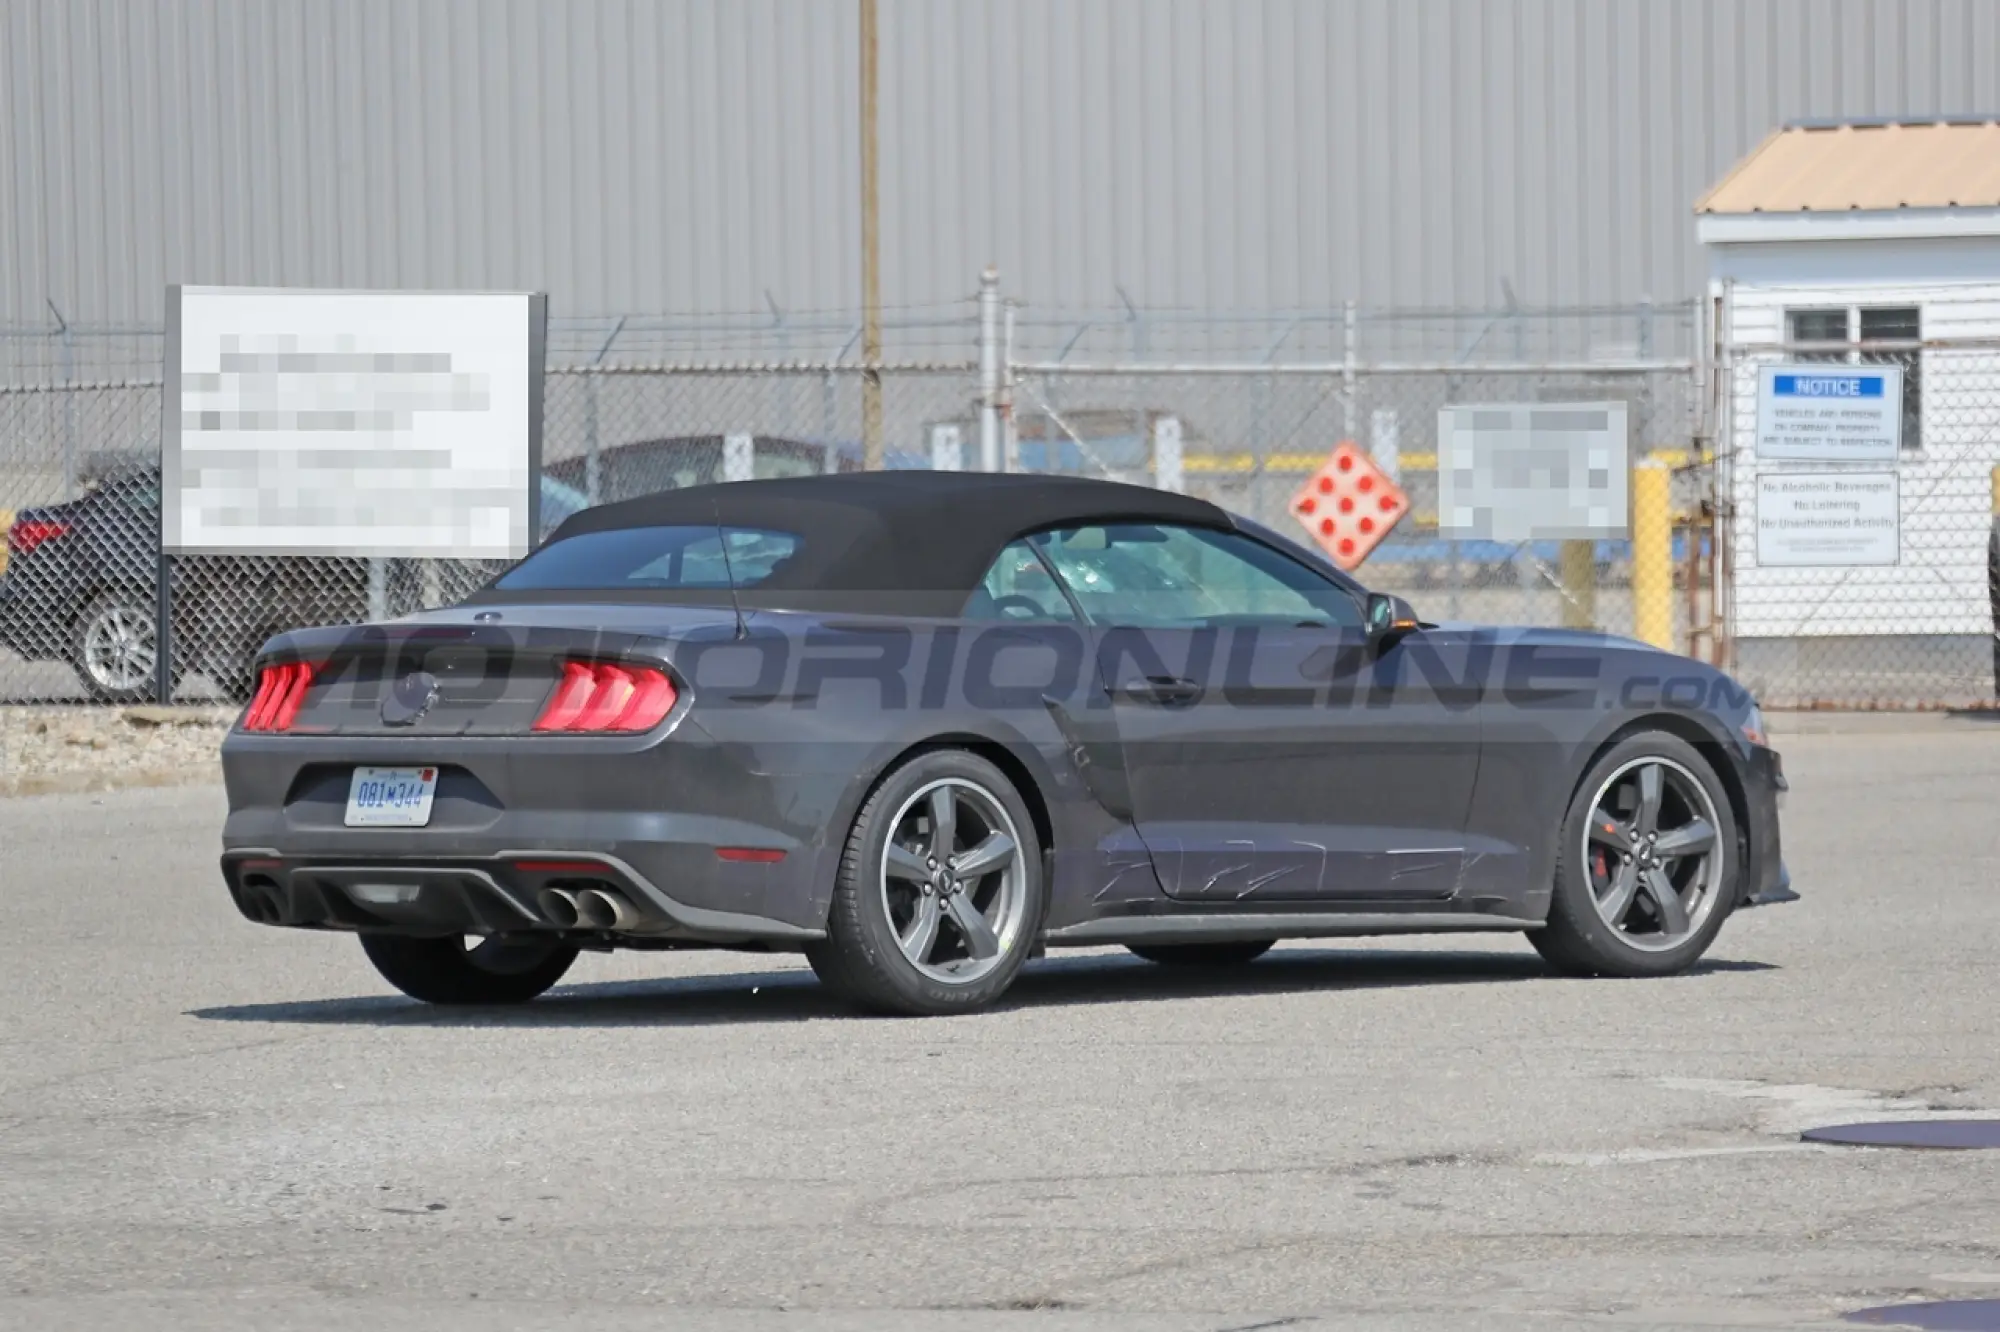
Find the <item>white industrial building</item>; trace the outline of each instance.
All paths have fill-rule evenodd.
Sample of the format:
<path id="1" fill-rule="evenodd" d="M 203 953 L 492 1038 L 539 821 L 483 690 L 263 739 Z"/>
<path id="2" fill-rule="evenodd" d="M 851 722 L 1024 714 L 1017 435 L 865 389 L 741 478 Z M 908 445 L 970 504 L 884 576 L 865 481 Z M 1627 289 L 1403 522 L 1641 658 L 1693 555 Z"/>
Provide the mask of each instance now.
<path id="1" fill-rule="evenodd" d="M 1815 693 L 1945 697 L 1964 693 L 1965 681 L 1992 679 L 1994 629 L 1987 568 L 1996 465 L 2000 467 L 2000 121 L 1977 117 L 1954 120 L 1868 120 L 1794 123 L 1771 135 L 1697 203 L 1697 234 L 1709 258 L 1718 329 L 1725 493 L 1733 502 L 1729 621 L 1741 673 L 1783 694 L 1786 680 L 1812 679 Z"/>

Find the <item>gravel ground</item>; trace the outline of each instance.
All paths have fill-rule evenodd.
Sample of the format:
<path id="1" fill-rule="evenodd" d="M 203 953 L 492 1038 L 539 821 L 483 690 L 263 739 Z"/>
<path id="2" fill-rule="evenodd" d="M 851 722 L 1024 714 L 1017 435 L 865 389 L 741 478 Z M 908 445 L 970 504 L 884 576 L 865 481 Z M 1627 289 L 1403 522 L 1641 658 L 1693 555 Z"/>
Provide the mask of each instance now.
<path id="1" fill-rule="evenodd" d="M 135 787 L 213 783 L 219 780 L 218 748 L 238 712 L 234 707 L 103 707 L 48 705 L 0 707 L 0 796 L 99 791 Z"/>

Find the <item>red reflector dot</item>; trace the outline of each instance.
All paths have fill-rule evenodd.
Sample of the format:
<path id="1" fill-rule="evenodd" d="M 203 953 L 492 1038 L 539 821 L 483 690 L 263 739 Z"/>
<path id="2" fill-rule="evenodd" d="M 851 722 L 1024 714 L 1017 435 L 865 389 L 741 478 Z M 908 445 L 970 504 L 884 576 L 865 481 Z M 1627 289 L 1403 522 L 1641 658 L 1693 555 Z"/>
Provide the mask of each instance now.
<path id="1" fill-rule="evenodd" d="M 1373 489 L 1374 482 L 1372 477 L 1367 476 L 1363 476 L 1357 480 L 1357 489 L 1365 493 Z"/>
<path id="2" fill-rule="evenodd" d="M 1318 480 L 1318 489 L 1323 494 L 1331 494 L 1334 488 L 1334 483 L 1332 478 L 1323 476 Z"/>
<path id="3" fill-rule="evenodd" d="M 1385 493 L 1380 499 L 1380 507 L 1383 512 L 1388 512 L 1396 509 L 1396 501 L 1394 497 Z"/>
<path id="4" fill-rule="evenodd" d="M 1340 553 L 1344 555 L 1351 555 L 1355 548 L 1355 542 L 1350 538 L 1343 538 L 1339 544 Z"/>
<path id="5" fill-rule="evenodd" d="M 1333 519 L 1327 518 L 1321 521 L 1320 526 L 1320 530 L 1324 535 L 1331 536 L 1336 529 L 1336 525 Z"/>
<path id="6" fill-rule="evenodd" d="M 1372 533 L 1375 527 L 1373 518 L 1369 517 L 1363 517 L 1359 524 L 1360 530 L 1364 535 Z"/>
<path id="7" fill-rule="evenodd" d="M 1299 507 L 1302 513 L 1311 514 L 1317 509 L 1316 501 L 1313 497 L 1309 496 L 1300 501 Z"/>
<path id="8" fill-rule="evenodd" d="M 1351 455 L 1343 455 L 1337 461 L 1337 465 L 1340 471 L 1345 472 L 1351 471 L 1353 467 L 1354 461 Z"/>
<path id="9" fill-rule="evenodd" d="M 1352 497 L 1342 497 L 1339 503 L 1339 508 L 1342 513 L 1349 513 L 1353 511 L 1354 503 Z"/>

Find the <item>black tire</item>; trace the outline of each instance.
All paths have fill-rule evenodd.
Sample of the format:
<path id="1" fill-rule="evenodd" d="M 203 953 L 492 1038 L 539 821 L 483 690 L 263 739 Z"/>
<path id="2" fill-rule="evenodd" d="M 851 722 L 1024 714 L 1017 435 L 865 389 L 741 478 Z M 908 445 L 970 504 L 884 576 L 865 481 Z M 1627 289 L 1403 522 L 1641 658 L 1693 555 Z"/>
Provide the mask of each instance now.
<path id="1" fill-rule="evenodd" d="M 1243 940 L 1188 944 L 1128 945 L 1129 951 L 1146 961 L 1169 966 L 1216 968 L 1239 966 L 1255 961 L 1274 946 L 1276 940 Z"/>
<path id="2" fill-rule="evenodd" d="M 1687 970 L 1706 952 L 1734 908 L 1741 889 L 1737 828 L 1726 789 L 1712 767 L 1693 746 L 1668 732 L 1645 731 L 1624 739 L 1597 759 L 1579 781 L 1560 829 L 1553 897 L 1545 926 L 1528 934 L 1535 948 L 1552 967 L 1564 975 L 1638 978 L 1673 975 Z M 1676 765 L 1705 791 L 1715 817 L 1714 854 L 1722 858 L 1713 904 L 1679 944 L 1654 950 L 1634 946 L 1625 932 L 1608 925 L 1597 907 L 1591 867 L 1584 859 L 1585 840 L 1596 799 L 1605 782 L 1630 764 L 1650 759 Z"/>
<path id="3" fill-rule="evenodd" d="M 128 704 L 152 701 L 157 695 L 155 668 L 146 670 L 142 680 L 108 672 L 102 657 L 108 638 L 129 642 L 134 632 L 146 651 L 157 650 L 156 609 L 130 593 L 106 592 L 95 597 L 76 618 L 71 630 L 69 664 L 92 698 L 106 702 Z"/>
<path id="4" fill-rule="evenodd" d="M 364 932 L 360 940 L 368 958 L 385 980 L 408 996 L 434 1005 L 498 1005 L 526 1003 L 544 993 L 564 977 L 578 955 L 577 948 L 552 941 L 502 942 L 490 939 L 469 950 L 463 937 L 417 938 Z"/>
<path id="5" fill-rule="evenodd" d="M 1018 790 L 993 763 L 962 750 L 942 749 L 922 752 L 884 776 L 863 804 L 852 825 L 839 867 L 829 914 L 827 938 L 806 945 L 807 959 L 824 985 L 847 1002 L 863 1010 L 884 1015 L 931 1016 L 972 1012 L 990 1004 L 1006 991 L 1035 950 L 1047 902 L 1046 869 L 1031 813 Z M 1020 870 L 1018 911 L 1011 927 L 998 941 L 997 959 L 982 976 L 962 982 L 946 982 L 919 968 L 903 951 L 885 897 L 881 872 L 898 812 L 927 787 L 949 778 L 986 792 L 1004 811 L 1011 825 Z"/>

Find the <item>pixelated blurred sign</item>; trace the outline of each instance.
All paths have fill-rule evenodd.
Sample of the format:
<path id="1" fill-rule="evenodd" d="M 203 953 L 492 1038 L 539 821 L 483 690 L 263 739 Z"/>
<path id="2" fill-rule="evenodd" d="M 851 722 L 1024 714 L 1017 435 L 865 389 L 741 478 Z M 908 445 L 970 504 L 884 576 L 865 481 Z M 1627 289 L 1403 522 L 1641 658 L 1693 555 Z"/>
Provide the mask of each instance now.
<path id="1" fill-rule="evenodd" d="M 1608 402 L 1467 404 L 1448 405 L 1440 410 L 1438 428 L 1439 533 L 1451 539 L 1515 541 L 1617 537 L 1628 533 L 1631 453 L 1626 403 Z"/>
<path id="2" fill-rule="evenodd" d="M 1351 572 L 1365 560 L 1410 509 L 1406 494 L 1373 459 L 1351 441 L 1341 441 L 1292 499 L 1293 515 L 1340 569 Z"/>
<path id="3" fill-rule="evenodd" d="M 168 554 L 262 554 L 511 559 L 527 554 L 539 529 L 539 477 L 546 296 L 532 293 L 370 292 L 185 286 L 169 288 L 163 424 L 164 548 Z"/>
<path id="4" fill-rule="evenodd" d="M 1899 455 L 1902 415 L 1903 368 L 1891 365 L 1848 370 L 1822 364 L 1759 366 L 1756 453 L 1760 460 L 1839 462 L 1895 462 Z"/>

